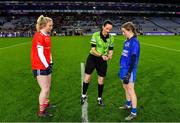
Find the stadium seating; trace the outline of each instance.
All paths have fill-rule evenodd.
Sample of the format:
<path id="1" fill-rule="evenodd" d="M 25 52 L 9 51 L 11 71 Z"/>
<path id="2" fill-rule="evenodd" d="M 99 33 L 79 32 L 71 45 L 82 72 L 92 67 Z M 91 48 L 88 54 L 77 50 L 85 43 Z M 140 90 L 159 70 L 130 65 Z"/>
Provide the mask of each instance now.
<path id="1" fill-rule="evenodd" d="M 132 21 L 136 24 L 138 31 L 144 33 L 144 34 L 149 33 L 157 33 L 155 32 L 164 33 L 173 32 L 179 34 L 180 32 L 180 20 L 179 18 L 159 17 L 149 17 L 150 21 L 146 19 L 143 17 L 136 17 L 112 16 L 99 16 L 95 15 L 91 16 L 86 15 L 84 16 L 72 16 L 74 15 L 68 16 L 61 16 L 53 17 L 54 21 L 54 30 L 60 35 L 74 35 L 76 31 L 80 31 L 81 29 L 82 34 L 91 34 L 94 32 L 99 30 L 103 21 L 108 19 L 112 21 L 114 24 L 113 32 L 117 34 L 121 34 L 121 32 L 119 31 L 121 24 L 127 21 Z M 0 27 L 1 31 L 0 32 L 14 32 L 12 31 L 16 30 L 16 32 L 24 33 L 20 35 L 22 36 L 32 36 L 33 32 L 35 31 L 35 27 L 34 22 L 36 22 L 36 17 L 30 16 L 32 17 L 24 16 L 13 16 L 12 18 L 6 17 L 1 17 L 0 23 Z M 26 34 L 30 32 L 32 33 L 30 34 Z M 153 21 L 154 23 L 150 22 Z"/>
<path id="2" fill-rule="evenodd" d="M 172 17 L 168 16 L 168 13 L 172 14 L 176 12 L 180 11 L 176 4 L 172 4 L 167 6 L 166 4 L 153 4 L 137 3 L 113 2 L 69 2 L 65 1 L 61 2 L 27 2 L 15 1 L 10 3 L 6 2 L 1 2 L 0 10 L 2 10 L 2 13 L 0 13 L 0 37 L 7 37 L 10 33 L 12 37 L 15 36 L 32 36 L 35 31 L 35 24 L 37 17 L 41 14 L 47 15 L 53 18 L 54 24 L 54 31 L 59 35 L 82 35 L 91 34 L 96 31 L 100 30 L 102 24 L 104 20 L 110 20 L 114 23 L 114 27 L 112 32 L 118 34 L 122 34 L 119 30 L 121 25 L 125 22 L 130 21 L 134 22 L 137 28 L 137 32 L 144 34 L 158 34 L 163 33 L 180 34 L 180 18 L 176 17 L 177 16 Z M 155 11 L 162 13 L 167 13 L 167 16 L 159 17 L 159 15 L 153 16 Z M 10 13 L 9 15 L 7 14 L 3 15 L 3 13 Z M 138 12 L 142 12 L 136 16 Z M 145 18 L 141 13 L 145 14 Z"/>

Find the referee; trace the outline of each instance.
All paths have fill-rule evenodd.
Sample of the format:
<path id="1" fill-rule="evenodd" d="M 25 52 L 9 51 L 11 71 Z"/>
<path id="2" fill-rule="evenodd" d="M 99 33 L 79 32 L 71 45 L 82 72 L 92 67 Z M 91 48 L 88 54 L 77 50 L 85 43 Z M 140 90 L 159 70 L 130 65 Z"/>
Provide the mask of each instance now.
<path id="1" fill-rule="evenodd" d="M 107 20 L 103 23 L 102 28 L 102 30 L 94 33 L 91 40 L 91 48 L 90 53 L 87 59 L 85 69 L 85 74 L 83 84 L 83 90 L 81 98 L 81 105 L 83 105 L 86 99 L 86 94 L 91 77 L 92 72 L 93 74 L 94 69 L 96 69 L 98 76 L 98 97 L 97 101 L 99 106 L 104 106 L 102 96 L 104 85 L 104 79 L 106 75 L 107 69 L 107 61 L 111 59 L 112 59 L 114 43 L 114 37 L 109 34 L 113 27 L 113 23 L 109 20 Z"/>

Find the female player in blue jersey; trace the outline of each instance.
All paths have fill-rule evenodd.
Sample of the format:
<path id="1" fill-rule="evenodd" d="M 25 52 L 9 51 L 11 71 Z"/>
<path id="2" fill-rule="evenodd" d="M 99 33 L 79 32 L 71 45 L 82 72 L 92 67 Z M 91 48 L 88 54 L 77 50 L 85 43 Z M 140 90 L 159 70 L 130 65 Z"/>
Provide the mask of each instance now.
<path id="1" fill-rule="evenodd" d="M 135 82 L 136 78 L 136 71 L 139 59 L 140 51 L 140 45 L 136 35 L 136 29 L 133 23 L 131 22 L 126 22 L 121 26 L 122 34 L 127 38 L 125 42 L 124 43 L 122 54 L 120 60 L 120 69 L 119 76 L 122 81 L 123 87 L 125 91 L 126 99 L 126 104 L 121 107 L 118 108 L 123 109 L 128 109 L 133 108 L 131 109 L 131 113 L 127 118 L 126 116 L 125 120 L 130 120 L 134 119 L 137 115 L 137 99 L 134 87 Z"/>

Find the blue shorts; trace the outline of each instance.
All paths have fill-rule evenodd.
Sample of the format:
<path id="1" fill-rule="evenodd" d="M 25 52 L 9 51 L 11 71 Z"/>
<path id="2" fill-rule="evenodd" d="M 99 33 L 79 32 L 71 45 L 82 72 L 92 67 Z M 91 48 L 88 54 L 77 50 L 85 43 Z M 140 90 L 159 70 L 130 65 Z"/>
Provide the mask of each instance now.
<path id="1" fill-rule="evenodd" d="M 126 68 L 120 68 L 119 75 L 120 79 L 123 80 L 126 75 L 128 71 L 128 69 Z M 131 71 L 131 75 L 129 81 L 129 82 L 133 82 L 134 83 L 136 79 L 136 69 L 133 69 L 132 73 Z"/>

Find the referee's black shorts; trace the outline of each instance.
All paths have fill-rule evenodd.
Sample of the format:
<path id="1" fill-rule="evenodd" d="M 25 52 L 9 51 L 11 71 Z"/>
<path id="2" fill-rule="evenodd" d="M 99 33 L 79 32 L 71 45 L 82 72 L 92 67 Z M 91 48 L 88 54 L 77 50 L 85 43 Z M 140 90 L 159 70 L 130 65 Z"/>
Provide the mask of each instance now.
<path id="1" fill-rule="evenodd" d="M 85 71 L 86 74 L 92 74 L 93 71 L 96 67 L 96 70 L 99 76 L 104 77 L 106 76 L 107 68 L 107 61 L 104 61 L 102 57 L 98 57 L 91 54 L 89 54 L 89 55 L 86 62 Z"/>

